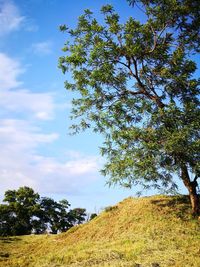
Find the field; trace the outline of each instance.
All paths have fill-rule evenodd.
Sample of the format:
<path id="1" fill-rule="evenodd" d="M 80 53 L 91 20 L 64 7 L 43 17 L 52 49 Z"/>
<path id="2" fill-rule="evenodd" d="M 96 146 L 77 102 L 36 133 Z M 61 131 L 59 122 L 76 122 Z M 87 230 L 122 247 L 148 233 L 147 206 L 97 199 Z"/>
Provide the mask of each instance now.
<path id="1" fill-rule="evenodd" d="M 128 198 L 114 206 L 108 207 L 99 215 L 89 223 L 71 228 L 68 232 L 56 235 L 36 235 L 0 238 L 0 267 L 63 267 L 67 266 L 76 267 L 84 267 L 88 266 L 101 267 L 105 266 L 150 267 L 200 267 L 200 220 L 191 216 L 190 211 L 190 206 L 187 196 L 177 196 L 173 197 L 165 196 L 153 196 L 155 197 L 135 198 Z"/>

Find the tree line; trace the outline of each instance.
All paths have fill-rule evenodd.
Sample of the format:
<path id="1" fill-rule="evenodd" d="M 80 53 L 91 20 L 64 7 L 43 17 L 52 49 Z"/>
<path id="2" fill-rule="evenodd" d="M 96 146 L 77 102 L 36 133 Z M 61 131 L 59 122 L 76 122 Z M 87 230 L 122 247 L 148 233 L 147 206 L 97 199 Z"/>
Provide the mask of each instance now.
<path id="1" fill-rule="evenodd" d="M 69 209 L 70 205 L 68 201 L 65 199 L 58 201 L 58 202 L 48 197 L 42 197 L 31 188 L 25 186 L 20 188 L 17 190 L 10 190 L 6 191 L 3 200 L 4 204 L 0 204 L 0 236 L 27 235 L 33 233 L 37 234 L 41 234 L 47 232 L 55 234 L 66 231 L 75 225 L 83 223 L 85 220 L 87 215 L 86 213 L 86 209 L 80 208 Z"/>

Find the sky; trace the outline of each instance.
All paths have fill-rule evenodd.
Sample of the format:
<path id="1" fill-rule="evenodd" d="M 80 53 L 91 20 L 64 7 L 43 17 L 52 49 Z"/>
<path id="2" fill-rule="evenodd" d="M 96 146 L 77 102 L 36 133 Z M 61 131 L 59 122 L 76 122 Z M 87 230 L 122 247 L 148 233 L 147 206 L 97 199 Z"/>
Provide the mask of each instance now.
<path id="1" fill-rule="evenodd" d="M 9 189 L 16 189 L 23 185 L 31 187 L 42 196 L 48 196 L 57 200 L 65 198 L 71 203 L 72 207 L 84 207 L 90 212 L 98 212 L 103 208 L 116 203 L 127 197 L 132 196 L 136 193 L 136 189 L 109 188 L 106 184 L 106 178 L 100 175 L 99 171 L 104 161 L 100 156 L 99 149 L 103 140 L 100 136 L 89 131 L 75 136 L 69 135 L 69 126 L 73 123 L 70 119 L 71 100 L 73 96 L 64 89 L 64 81 L 70 78 L 70 74 L 63 75 L 57 66 L 59 56 L 63 55 L 62 49 L 67 37 L 59 31 L 59 25 L 66 24 L 70 27 L 75 27 L 78 18 L 86 8 L 92 9 L 98 18 L 101 6 L 108 3 L 113 5 L 124 20 L 132 15 L 139 17 L 139 13 L 135 12 L 130 8 L 125 0 L 83 0 L 0 0 L 0 149 L 1 153 L 0 170 L 0 199 L 2 199 L 5 191 Z"/>

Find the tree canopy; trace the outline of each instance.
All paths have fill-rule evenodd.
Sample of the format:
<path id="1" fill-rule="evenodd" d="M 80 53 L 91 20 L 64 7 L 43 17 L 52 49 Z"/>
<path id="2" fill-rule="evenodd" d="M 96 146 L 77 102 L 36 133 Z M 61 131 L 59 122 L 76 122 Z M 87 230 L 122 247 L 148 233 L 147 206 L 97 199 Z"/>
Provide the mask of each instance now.
<path id="1" fill-rule="evenodd" d="M 57 202 L 50 198 L 45 197 L 41 198 L 38 193 L 35 193 L 33 189 L 28 187 L 21 187 L 17 190 L 9 190 L 5 192 L 4 204 L 0 204 L 0 236 L 25 235 L 33 233 L 38 234 L 45 233 L 43 232 L 48 231 L 55 234 L 59 232 L 63 232 L 75 225 L 83 223 L 85 221 L 86 213 L 85 209 L 78 208 L 72 209 L 68 211 L 70 205 L 68 201 L 64 199 L 58 202 Z"/>
<path id="2" fill-rule="evenodd" d="M 104 136 L 105 140 L 101 150 L 102 155 L 108 159 L 102 173 L 109 176 L 109 184 L 119 184 L 126 187 L 131 187 L 139 184 L 146 188 L 153 187 L 157 189 L 163 188 L 171 192 L 177 189 L 177 182 L 174 178 L 175 173 L 180 178 L 188 190 L 190 196 L 193 212 L 198 213 L 200 209 L 197 191 L 197 183 L 200 173 L 200 138 L 199 80 L 196 73 L 197 67 L 194 54 L 198 52 L 199 46 L 198 36 L 194 33 L 200 30 L 196 25 L 195 8 L 191 1 L 147 1 L 128 1 L 134 4 L 141 3 L 145 17 L 145 22 L 138 21 L 131 17 L 124 23 L 120 23 L 120 17 L 111 5 L 102 6 L 101 12 L 104 18 L 103 23 L 99 23 L 88 8 L 79 18 L 76 29 L 69 29 L 64 24 L 59 28 L 67 34 L 67 41 L 63 49 L 66 55 L 59 58 L 59 66 L 63 72 L 71 72 L 74 83 L 66 81 L 65 86 L 68 90 L 79 92 L 79 96 L 73 100 L 72 118 L 78 119 L 78 123 L 71 127 L 76 132 L 90 128 Z M 188 3 L 185 14 L 182 9 L 176 9 L 179 3 Z M 183 17 L 179 17 L 176 12 L 183 12 Z M 171 3 L 175 3 L 173 9 Z"/>
<path id="3" fill-rule="evenodd" d="M 186 45 L 188 49 L 192 50 L 193 49 L 199 52 L 200 38 L 200 16 L 199 1 L 197 0 L 192 1 L 188 0 L 170 0 L 166 1 L 154 0 L 127 0 L 131 6 L 136 6 L 141 9 L 143 13 L 145 13 L 148 17 L 152 17 L 158 23 L 167 24 L 168 28 L 170 27 L 174 29 L 178 35 L 178 38 L 176 38 L 176 41 L 180 41 Z"/>

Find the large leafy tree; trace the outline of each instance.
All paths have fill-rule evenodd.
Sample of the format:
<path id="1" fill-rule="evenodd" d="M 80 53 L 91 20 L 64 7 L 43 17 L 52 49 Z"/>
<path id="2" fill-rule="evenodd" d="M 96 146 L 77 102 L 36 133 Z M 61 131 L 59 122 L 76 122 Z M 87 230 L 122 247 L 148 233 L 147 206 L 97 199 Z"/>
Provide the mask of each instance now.
<path id="1" fill-rule="evenodd" d="M 59 58 L 59 66 L 63 72 L 71 72 L 74 83 L 66 81 L 65 85 L 67 89 L 78 92 L 79 96 L 73 100 L 72 117 L 78 119 L 78 123 L 72 126 L 75 132 L 89 128 L 104 135 L 105 141 L 101 150 L 103 155 L 107 157 L 107 162 L 102 172 L 110 177 L 109 184 L 118 184 L 128 187 L 139 184 L 147 188 L 151 187 L 173 191 L 177 188 L 175 174 L 180 178 L 188 190 L 191 202 L 193 214 L 197 214 L 200 210 L 199 198 L 197 190 L 197 183 L 200 173 L 200 139 L 199 79 L 195 78 L 197 67 L 195 61 L 191 59 L 190 53 L 198 53 L 198 36 L 194 34 L 199 30 L 195 26 L 193 14 L 195 10 L 192 4 L 183 15 L 182 20 L 179 21 L 180 16 L 176 16 L 177 3 L 182 1 L 149 1 L 129 1 L 134 4 L 139 2 L 142 6 L 145 16 L 144 23 L 137 21 L 131 16 L 124 24 L 120 23 L 120 18 L 111 5 L 103 6 L 101 10 L 104 17 L 104 22 L 100 24 L 90 10 L 85 10 L 84 14 L 79 17 L 76 29 L 68 29 L 64 24 L 59 28 L 68 34 L 67 41 L 63 49 L 66 55 Z M 187 32 L 190 26 L 191 34 Z M 183 8 L 178 10 L 183 13 Z M 172 3 L 176 4 L 173 9 Z"/>

